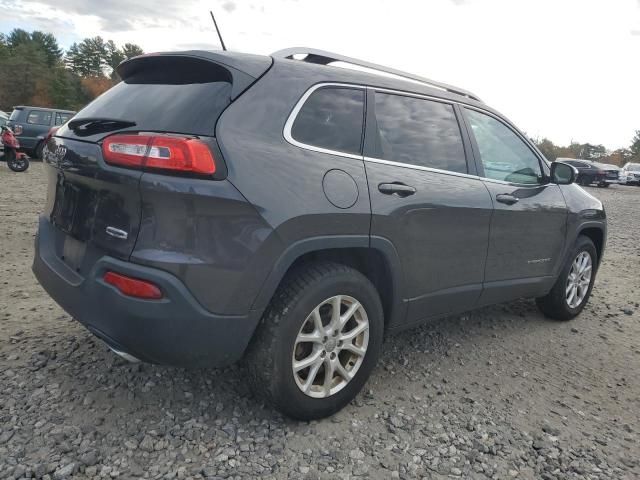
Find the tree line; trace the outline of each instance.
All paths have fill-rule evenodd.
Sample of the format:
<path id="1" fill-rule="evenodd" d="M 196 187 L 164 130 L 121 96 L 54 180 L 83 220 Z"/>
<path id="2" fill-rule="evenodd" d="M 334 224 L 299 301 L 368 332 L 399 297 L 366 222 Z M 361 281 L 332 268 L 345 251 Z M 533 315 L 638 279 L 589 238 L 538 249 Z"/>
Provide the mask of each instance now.
<path id="1" fill-rule="evenodd" d="M 119 81 L 115 67 L 124 60 L 143 54 L 143 50 L 137 45 L 128 42 L 120 48 L 111 40 L 106 41 L 99 36 L 85 39 L 72 45 L 65 52 L 59 45 L 54 35 L 38 31 L 28 32 L 21 29 L 15 29 L 8 34 L 0 33 L 0 110 L 11 111 L 12 107 L 21 104 L 72 110 L 78 110 Z"/>
<path id="2" fill-rule="evenodd" d="M 21 29 L 15 29 L 8 34 L 0 33 L 0 110 L 11 111 L 13 106 L 22 104 L 71 110 L 78 110 L 119 81 L 115 68 L 124 60 L 143 54 L 143 50 L 137 45 L 128 42 L 119 48 L 111 39 L 106 41 L 99 36 L 85 39 L 72 45 L 64 52 L 54 35 L 38 31 L 28 32 Z M 602 145 L 572 143 L 568 146 L 559 146 L 546 138 L 532 139 L 550 162 L 559 157 L 580 158 L 621 166 L 630 161 L 640 162 L 640 130 L 637 130 L 629 147 L 610 152 Z"/>
<path id="3" fill-rule="evenodd" d="M 589 160 L 607 164 L 622 166 L 628 162 L 635 162 L 640 163 L 640 130 L 637 130 L 628 148 L 620 148 L 613 151 L 609 151 L 602 145 L 572 143 L 568 146 L 560 146 L 556 145 L 550 140 L 546 138 L 537 139 L 533 139 L 537 146 L 549 161 L 553 161 L 557 158 L 577 158 Z"/>

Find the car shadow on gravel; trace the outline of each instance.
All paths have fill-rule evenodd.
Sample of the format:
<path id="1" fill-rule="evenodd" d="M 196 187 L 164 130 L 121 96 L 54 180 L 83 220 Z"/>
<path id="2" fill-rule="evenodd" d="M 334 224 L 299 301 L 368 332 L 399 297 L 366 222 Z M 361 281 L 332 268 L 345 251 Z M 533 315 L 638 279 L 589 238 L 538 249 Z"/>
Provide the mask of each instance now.
<path id="1" fill-rule="evenodd" d="M 262 399 L 252 394 L 246 380 L 246 370 L 242 364 L 222 369 L 185 369 L 140 363 L 132 365 L 111 352 L 88 332 L 81 330 L 77 335 L 57 341 L 53 350 L 35 352 L 30 360 L 31 368 L 46 372 L 46 383 L 59 385 L 67 394 L 70 408 L 89 422 L 95 420 L 101 425 L 135 414 L 137 428 L 149 429 L 162 424 L 164 420 L 187 421 L 196 418 L 234 433 L 252 423 L 280 421 L 294 425 L 265 404 Z M 384 372 L 400 370 L 409 364 L 422 365 L 438 364 L 438 368 L 447 369 L 447 362 L 456 362 L 448 353 L 453 349 L 476 349 L 478 342 L 494 340 L 501 332 L 521 330 L 527 328 L 550 329 L 553 324 L 540 315 L 531 301 L 520 300 L 509 304 L 484 308 L 464 315 L 441 319 L 423 326 L 387 336 L 380 363 L 370 383 L 375 384 L 375 392 L 393 396 L 399 380 Z M 365 389 L 354 402 L 356 408 L 369 390 Z M 347 415 L 353 406 L 346 408 Z"/>

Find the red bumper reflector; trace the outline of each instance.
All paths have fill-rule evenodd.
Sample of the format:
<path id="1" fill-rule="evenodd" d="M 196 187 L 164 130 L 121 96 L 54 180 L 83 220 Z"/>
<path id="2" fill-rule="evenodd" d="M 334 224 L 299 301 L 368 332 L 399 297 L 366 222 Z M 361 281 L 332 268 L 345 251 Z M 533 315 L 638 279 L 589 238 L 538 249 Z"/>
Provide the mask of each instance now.
<path id="1" fill-rule="evenodd" d="M 159 287 L 150 282 L 126 276 L 110 271 L 105 273 L 103 278 L 105 282 L 116 287 L 119 291 L 125 295 L 138 298 L 147 299 L 161 299 L 163 295 Z"/>

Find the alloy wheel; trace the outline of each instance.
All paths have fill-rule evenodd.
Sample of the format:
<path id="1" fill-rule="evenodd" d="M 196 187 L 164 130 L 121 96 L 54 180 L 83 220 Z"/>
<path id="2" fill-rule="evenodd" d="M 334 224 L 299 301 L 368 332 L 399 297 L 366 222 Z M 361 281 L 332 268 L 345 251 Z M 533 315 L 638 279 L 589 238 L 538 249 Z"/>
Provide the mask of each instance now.
<path id="1" fill-rule="evenodd" d="M 344 295 L 338 295 L 325 300 L 315 307 L 305 320 L 296 338 L 292 358 L 292 370 L 297 385 L 302 392 L 313 398 L 325 398 L 335 394 L 344 388 L 354 377 L 361 366 L 366 355 L 369 339 L 369 321 L 364 306 L 354 298 Z"/>
<path id="2" fill-rule="evenodd" d="M 591 281 L 593 265 L 591 255 L 585 251 L 581 251 L 574 260 L 571 267 L 567 280 L 566 287 L 566 301 L 568 306 L 573 309 L 579 307 L 583 302 L 587 295 Z"/>

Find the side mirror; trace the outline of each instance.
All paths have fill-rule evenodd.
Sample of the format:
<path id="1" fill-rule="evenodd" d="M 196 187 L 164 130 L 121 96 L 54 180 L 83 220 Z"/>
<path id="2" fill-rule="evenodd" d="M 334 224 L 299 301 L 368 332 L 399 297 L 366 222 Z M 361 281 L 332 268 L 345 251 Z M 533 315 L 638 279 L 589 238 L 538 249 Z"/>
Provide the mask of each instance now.
<path id="1" fill-rule="evenodd" d="M 566 163 L 556 161 L 556 162 L 551 163 L 550 170 L 551 182 L 561 185 L 567 185 L 575 182 L 577 178 L 578 174 L 578 170 L 574 167 Z"/>

